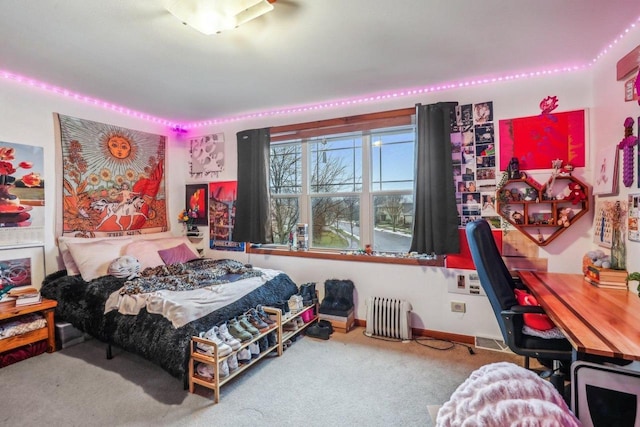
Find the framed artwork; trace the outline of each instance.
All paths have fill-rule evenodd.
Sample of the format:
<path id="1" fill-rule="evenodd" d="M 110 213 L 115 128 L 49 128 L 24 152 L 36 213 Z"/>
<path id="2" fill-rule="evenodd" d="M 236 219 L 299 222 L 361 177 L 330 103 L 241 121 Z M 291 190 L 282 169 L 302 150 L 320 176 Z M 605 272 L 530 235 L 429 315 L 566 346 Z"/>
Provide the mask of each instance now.
<path id="1" fill-rule="evenodd" d="M 631 241 L 640 241 L 640 194 L 628 194 L 628 221 L 627 225 L 628 231 L 628 239 Z"/>
<path id="2" fill-rule="evenodd" d="M 244 242 L 234 242 L 232 239 L 233 229 L 235 222 L 235 212 L 237 193 L 237 181 L 227 181 L 225 182 L 215 182 L 209 183 L 209 220 L 210 242 L 210 248 L 216 250 L 245 251 L 245 246 Z"/>
<path id="3" fill-rule="evenodd" d="M 595 211 L 593 225 L 594 243 L 605 248 L 611 248 L 612 240 L 612 226 L 605 212 L 605 201 L 597 200 L 595 206 Z"/>
<path id="4" fill-rule="evenodd" d="M 193 224 L 198 225 L 208 225 L 208 207 L 209 203 L 208 196 L 208 184 L 187 184 L 185 193 L 186 195 L 185 206 L 186 208 L 197 212 L 197 217 L 194 219 Z"/>
<path id="5" fill-rule="evenodd" d="M 45 266 L 44 246 L 35 246 L 33 247 L 25 247 L 5 249 L 0 249 L 0 288 L 6 285 L 13 285 L 14 287 L 31 286 L 39 289 L 44 279 Z"/>
<path id="6" fill-rule="evenodd" d="M 218 133 L 192 138 L 189 140 L 190 144 L 190 174 L 192 178 L 207 177 L 218 177 L 219 173 L 224 171 L 225 162 L 224 155 L 224 133 Z"/>
<path id="7" fill-rule="evenodd" d="M 3 166 L 0 170 L 0 246 L 36 244 L 44 243 L 45 202 L 44 161 L 43 148 L 34 146 L 0 141 L 0 152 Z"/>
<path id="8" fill-rule="evenodd" d="M 164 231 L 168 229 L 166 207 L 164 166 L 165 162 L 166 136 L 154 134 L 55 113 L 58 162 L 58 185 L 62 208 L 56 226 L 59 235 L 90 237 L 111 237 Z"/>
<path id="9" fill-rule="evenodd" d="M 593 195 L 615 195 L 618 191 L 618 151 L 617 147 L 610 147 L 608 148 L 604 148 L 599 151 L 597 156 L 598 162 L 595 166 L 596 170 L 593 188 Z"/>
<path id="10" fill-rule="evenodd" d="M 577 110 L 568 112 L 543 114 L 536 116 L 499 120 L 500 150 L 500 170 L 506 170 L 511 158 L 515 157 L 519 160 L 520 170 L 550 169 L 553 160 L 558 159 L 575 167 L 585 167 L 586 130 L 585 123 L 585 110 Z"/>

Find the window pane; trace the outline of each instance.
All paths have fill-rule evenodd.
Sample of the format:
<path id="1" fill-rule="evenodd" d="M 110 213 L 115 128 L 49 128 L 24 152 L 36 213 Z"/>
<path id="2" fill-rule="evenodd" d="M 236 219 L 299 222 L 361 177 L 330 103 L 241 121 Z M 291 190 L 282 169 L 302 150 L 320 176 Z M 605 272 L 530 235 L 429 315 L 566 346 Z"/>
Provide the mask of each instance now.
<path id="1" fill-rule="evenodd" d="M 373 247 L 375 251 L 403 252 L 407 252 L 410 248 L 412 236 L 413 218 L 413 195 L 379 195 L 373 197 L 374 203 L 374 238 Z"/>
<path id="2" fill-rule="evenodd" d="M 320 248 L 355 249 L 359 249 L 359 226 L 360 220 L 359 215 L 360 203 L 358 197 L 315 197 L 311 199 L 312 211 L 312 246 Z"/>
<path id="3" fill-rule="evenodd" d="M 310 154 L 310 175 L 311 193 L 331 193 L 360 191 L 362 187 L 362 139 L 359 134 L 332 138 L 326 138 L 320 141 L 316 141 L 309 144 Z"/>
<path id="4" fill-rule="evenodd" d="M 414 144 L 415 134 L 413 128 L 406 128 L 391 132 L 375 132 L 371 134 L 372 172 L 372 191 L 403 190 L 410 190 L 413 188 L 414 176 Z"/>
<path id="5" fill-rule="evenodd" d="M 302 184 L 301 157 L 301 144 L 297 142 L 293 143 L 272 145 L 270 151 L 270 188 L 271 194 L 300 194 Z"/>
<path id="6" fill-rule="evenodd" d="M 294 231 L 295 226 L 299 219 L 299 208 L 298 199 L 294 197 L 272 197 L 271 201 L 272 211 L 271 218 L 272 216 L 273 244 L 287 244 L 290 232 Z"/>

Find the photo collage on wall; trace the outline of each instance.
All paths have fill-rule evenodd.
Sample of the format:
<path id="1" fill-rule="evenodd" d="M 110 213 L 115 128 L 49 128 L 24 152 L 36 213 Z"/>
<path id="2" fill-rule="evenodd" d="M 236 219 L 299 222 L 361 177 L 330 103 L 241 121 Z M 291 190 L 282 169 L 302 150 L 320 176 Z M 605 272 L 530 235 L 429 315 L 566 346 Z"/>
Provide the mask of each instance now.
<path id="1" fill-rule="evenodd" d="M 460 227 L 464 227 L 467 222 L 482 218 L 486 219 L 494 228 L 500 228 L 500 219 L 495 209 L 496 173 L 496 148 L 493 115 L 493 102 L 483 102 L 475 104 L 459 105 L 455 108 L 455 117 L 452 117 L 451 138 L 454 175 L 459 222 Z"/>

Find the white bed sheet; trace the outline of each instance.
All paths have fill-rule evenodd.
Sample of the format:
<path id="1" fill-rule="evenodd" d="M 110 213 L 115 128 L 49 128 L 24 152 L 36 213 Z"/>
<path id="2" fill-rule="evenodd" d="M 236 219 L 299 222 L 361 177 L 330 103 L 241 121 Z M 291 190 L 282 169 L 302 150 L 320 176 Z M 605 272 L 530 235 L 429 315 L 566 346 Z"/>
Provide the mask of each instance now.
<path id="1" fill-rule="evenodd" d="M 188 291 L 174 291 L 162 290 L 149 293 L 132 295 L 121 295 L 119 290 L 112 293 L 105 303 L 105 314 L 114 310 L 126 315 L 137 315 L 143 307 L 150 313 L 160 314 L 172 322 L 173 326 L 177 328 L 206 315 L 239 299 L 283 272 L 283 271 L 253 267 L 257 270 L 260 270 L 263 274 L 259 276 L 228 283 L 210 286 Z"/>

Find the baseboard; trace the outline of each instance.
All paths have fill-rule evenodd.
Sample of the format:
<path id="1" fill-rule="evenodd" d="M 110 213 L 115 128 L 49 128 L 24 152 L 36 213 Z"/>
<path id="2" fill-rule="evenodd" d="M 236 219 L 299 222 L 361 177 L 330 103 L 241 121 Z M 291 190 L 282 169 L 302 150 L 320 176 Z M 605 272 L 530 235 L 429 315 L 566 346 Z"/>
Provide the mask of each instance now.
<path id="1" fill-rule="evenodd" d="M 473 345 L 475 345 L 475 336 L 470 336 L 445 332 L 416 328 L 412 328 L 412 333 L 414 337 L 427 337 Z M 356 326 L 362 327 L 366 327 L 366 320 L 359 319 L 355 319 Z"/>

